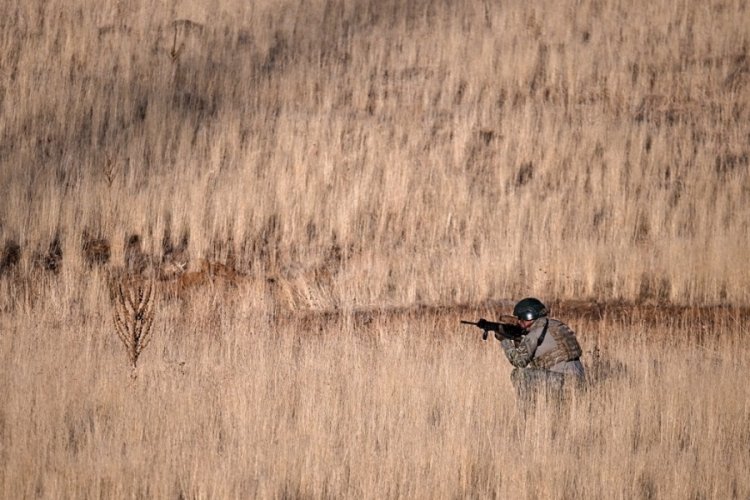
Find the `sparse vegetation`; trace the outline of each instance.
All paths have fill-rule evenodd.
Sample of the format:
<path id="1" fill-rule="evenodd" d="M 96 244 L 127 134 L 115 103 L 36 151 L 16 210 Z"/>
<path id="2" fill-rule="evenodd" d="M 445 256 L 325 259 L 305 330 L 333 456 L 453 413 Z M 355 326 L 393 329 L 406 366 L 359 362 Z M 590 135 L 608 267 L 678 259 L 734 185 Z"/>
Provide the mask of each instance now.
<path id="1" fill-rule="evenodd" d="M 583 1 L 529 2 L 344 0 L 217 2 L 210 9 L 195 2 L 0 1 L 0 393 L 0 497 L 309 497 L 748 498 L 750 395 L 741 382 L 750 361 L 744 342 L 750 302 L 750 129 L 750 6 L 739 0 L 713 0 L 703 3 Z M 522 422 L 514 404 L 506 365 L 495 344 L 483 344 L 456 324 L 465 312 L 490 317 L 507 311 L 513 298 L 538 295 L 579 332 L 596 384 L 560 412 L 541 406 Z M 158 314 L 138 310 L 144 298 L 159 303 Z M 129 367 L 114 334 L 128 349 Z"/>

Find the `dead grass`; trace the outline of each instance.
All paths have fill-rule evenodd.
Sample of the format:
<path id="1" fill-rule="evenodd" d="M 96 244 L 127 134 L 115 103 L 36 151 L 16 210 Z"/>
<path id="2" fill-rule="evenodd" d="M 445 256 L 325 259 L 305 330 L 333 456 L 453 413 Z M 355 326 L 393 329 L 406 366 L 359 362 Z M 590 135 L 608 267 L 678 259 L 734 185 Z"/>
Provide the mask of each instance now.
<path id="1" fill-rule="evenodd" d="M 617 2 L 376 1 L 242 2 L 114 2 L 35 0 L 0 3 L 0 389 L 0 497 L 311 497 L 744 498 L 750 496 L 748 452 L 747 334 L 750 231 L 750 66 L 748 62 L 750 7 L 738 0 L 678 4 L 660 0 L 625 6 Z M 560 414 L 544 406 L 522 421 L 514 405 L 506 366 L 496 344 L 483 344 L 457 321 L 507 312 L 514 298 L 538 295 L 578 330 L 599 384 Z M 160 300 L 151 346 L 140 356 L 135 380 L 114 333 L 105 277 L 134 276 L 155 281 Z"/>
<path id="2" fill-rule="evenodd" d="M 711 338 L 698 341 L 679 319 L 650 326 L 640 321 L 642 311 L 603 319 L 566 318 L 578 330 L 596 386 L 576 396 L 562 413 L 543 405 L 523 419 L 516 408 L 507 366 L 496 342 L 484 343 L 473 329 L 462 329 L 457 319 L 500 312 L 496 308 L 393 313 L 345 314 L 335 317 L 264 316 L 244 294 L 233 301 L 203 293 L 185 306 L 178 301 L 166 302 L 155 319 L 153 341 L 139 360 L 136 380 L 129 379 L 129 369 L 108 318 L 99 316 L 94 283 L 79 298 L 33 315 L 3 319 L 1 380 L 6 397 L 2 407 L 1 496 L 298 497 L 435 498 L 477 496 L 555 498 L 610 496 L 676 498 L 700 496 L 742 499 L 748 495 L 748 392 L 739 381 L 750 366 L 742 335 L 748 316 L 726 313 L 711 324 Z M 590 351 L 599 349 L 598 365 Z"/>
<path id="3" fill-rule="evenodd" d="M 183 1 L 161 9 L 144 0 L 123 7 L 80 0 L 76 2 L 13 2 L 3 6 L 1 159 L 0 239 L 19 242 L 25 260 L 59 234 L 68 266 L 80 266 L 80 236 L 84 231 L 118 244 L 133 233 L 141 235 L 144 251 L 157 257 L 164 232 L 189 232 L 191 256 L 222 262 L 231 241 L 237 269 L 261 277 L 277 274 L 290 279 L 315 266 L 328 251 L 341 252 L 330 287 L 316 299 L 328 306 L 471 302 L 529 294 L 578 299 L 746 304 L 748 270 L 729 263 L 745 261 L 748 244 L 748 139 L 750 118 L 747 49 L 748 8 L 741 2 L 711 2 L 695 6 L 656 2 L 626 9 L 612 2 L 564 2 L 546 6 L 498 5 L 469 0 L 438 7 L 430 2 L 389 3 L 366 1 L 294 4 L 225 2 L 213 11 Z M 112 260 L 119 265 L 123 256 L 113 247 Z"/>

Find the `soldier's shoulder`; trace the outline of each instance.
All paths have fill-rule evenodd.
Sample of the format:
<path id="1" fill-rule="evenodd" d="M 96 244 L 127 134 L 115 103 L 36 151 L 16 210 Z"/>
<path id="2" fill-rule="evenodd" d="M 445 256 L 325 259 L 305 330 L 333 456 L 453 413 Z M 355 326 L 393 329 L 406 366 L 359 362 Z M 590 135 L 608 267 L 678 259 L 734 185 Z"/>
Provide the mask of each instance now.
<path id="1" fill-rule="evenodd" d="M 542 329 L 546 327 L 549 328 L 555 328 L 559 326 L 563 326 L 566 324 L 561 321 L 555 318 L 547 317 L 539 317 L 532 326 L 532 330 L 537 328 Z"/>
<path id="2" fill-rule="evenodd" d="M 557 319 L 550 318 L 549 323 L 549 328 L 552 329 L 566 331 L 573 333 L 575 333 L 573 329 L 569 325 L 562 321 Z"/>

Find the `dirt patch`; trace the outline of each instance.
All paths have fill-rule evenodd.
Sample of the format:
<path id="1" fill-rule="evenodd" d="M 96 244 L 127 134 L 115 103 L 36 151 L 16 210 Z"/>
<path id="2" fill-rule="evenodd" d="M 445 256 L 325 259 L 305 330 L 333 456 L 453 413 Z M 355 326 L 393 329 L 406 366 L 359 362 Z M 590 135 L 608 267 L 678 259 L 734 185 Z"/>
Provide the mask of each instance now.
<path id="1" fill-rule="evenodd" d="M 661 326 L 683 329 L 690 338 L 701 341 L 717 330 L 719 325 L 750 320 L 750 307 L 719 305 L 688 306 L 671 304 L 645 304 L 618 302 L 609 303 L 576 301 L 561 301 L 551 303 L 551 316 L 559 318 L 568 323 L 575 324 L 590 322 L 605 322 L 611 324 L 636 325 L 651 329 Z M 392 320 L 409 320 L 430 321 L 437 324 L 445 322 L 455 322 L 458 329 L 458 319 L 476 320 L 482 317 L 492 321 L 512 311 L 513 301 L 500 300 L 476 304 L 434 305 L 419 305 L 399 307 L 365 308 L 349 310 L 305 311 L 289 314 L 288 318 L 317 325 L 348 318 L 357 323 L 365 325 L 374 322 Z"/>

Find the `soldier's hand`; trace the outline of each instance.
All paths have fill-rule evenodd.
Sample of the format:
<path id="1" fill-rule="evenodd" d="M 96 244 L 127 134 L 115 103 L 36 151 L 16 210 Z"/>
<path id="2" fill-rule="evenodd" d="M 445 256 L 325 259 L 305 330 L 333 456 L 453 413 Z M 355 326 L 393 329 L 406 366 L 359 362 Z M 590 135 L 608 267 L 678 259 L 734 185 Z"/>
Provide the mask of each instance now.
<path id="1" fill-rule="evenodd" d="M 502 348 L 507 351 L 507 350 L 515 348 L 515 344 L 513 340 L 509 339 L 503 339 L 501 340 L 500 340 Z"/>
<path id="2" fill-rule="evenodd" d="M 496 331 L 494 335 L 497 340 L 501 342 L 507 338 L 503 336 L 502 331 L 502 325 L 498 331 Z"/>

